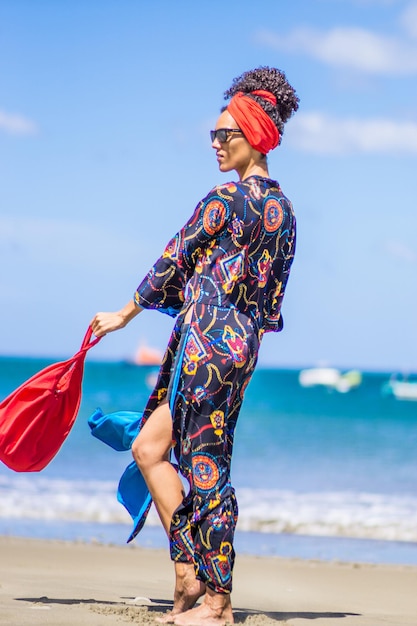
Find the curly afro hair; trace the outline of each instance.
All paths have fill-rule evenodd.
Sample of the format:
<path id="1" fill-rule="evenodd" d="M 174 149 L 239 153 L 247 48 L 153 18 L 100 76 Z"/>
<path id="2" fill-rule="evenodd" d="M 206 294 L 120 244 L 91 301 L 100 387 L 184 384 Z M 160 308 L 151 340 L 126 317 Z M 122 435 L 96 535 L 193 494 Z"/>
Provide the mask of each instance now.
<path id="1" fill-rule="evenodd" d="M 299 104 L 299 100 L 294 89 L 288 82 L 284 72 L 275 68 L 264 66 L 245 72 L 241 75 L 233 79 L 231 87 L 224 93 L 225 99 L 231 98 L 238 92 L 242 92 L 255 100 L 271 118 L 275 124 L 281 136 L 284 130 L 284 124 L 298 108 Z M 254 96 L 251 92 L 262 89 L 268 91 L 275 95 L 277 102 L 276 107 L 259 96 Z"/>

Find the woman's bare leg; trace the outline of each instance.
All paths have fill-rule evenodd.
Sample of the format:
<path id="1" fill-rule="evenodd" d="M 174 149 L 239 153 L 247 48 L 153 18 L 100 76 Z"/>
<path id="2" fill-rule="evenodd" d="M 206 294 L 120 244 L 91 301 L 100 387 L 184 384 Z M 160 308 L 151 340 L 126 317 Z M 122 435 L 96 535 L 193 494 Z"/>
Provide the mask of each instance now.
<path id="1" fill-rule="evenodd" d="M 165 530 L 168 534 L 173 513 L 184 497 L 183 485 L 176 471 L 169 461 L 169 456 L 172 444 L 172 421 L 168 401 L 163 401 L 149 417 L 132 446 L 132 454 L 145 480 L 162 523 Z"/>
<path id="2" fill-rule="evenodd" d="M 166 533 L 169 534 L 172 517 L 174 512 L 181 503 L 184 496 L 184 489 L 180 478 L 169 461 L 169 456 L 172 444 L 172 418 L 168 403 L 165 399 L 151 415 L 146 422 L 132 446 L 133 456 L 145 480 Z M 205 593 L 205 585 L 196 578 L 193 563 L 175 563 L 176 581 L 174 595 L 174 604 L 171 612 L 158 621 L 166 622 L 173 621 L 174 616 L 191 608 L 199 597 Z"/>

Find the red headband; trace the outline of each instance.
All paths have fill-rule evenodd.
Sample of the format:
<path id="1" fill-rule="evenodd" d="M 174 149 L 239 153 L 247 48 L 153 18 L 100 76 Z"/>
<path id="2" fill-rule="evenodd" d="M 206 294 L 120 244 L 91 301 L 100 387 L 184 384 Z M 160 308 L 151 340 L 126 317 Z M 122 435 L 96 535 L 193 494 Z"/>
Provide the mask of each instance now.
<path id="1" fill-rule="evenodd" d="M 241 129 L 250 145 L 263 154 L 267 154 L 271 150 L 275 148 L 279 143 L 280 135 L 274 123 L 270 117 L 256 101 L 246 95 L 242 92 L 237 92 L 233 97 L 227 107 L 227 109 Z M 271 103 L 276 106 L 276 97 L 270 92 L 263 90 L 256 90 L 250 93 L 259 96 Z"/>

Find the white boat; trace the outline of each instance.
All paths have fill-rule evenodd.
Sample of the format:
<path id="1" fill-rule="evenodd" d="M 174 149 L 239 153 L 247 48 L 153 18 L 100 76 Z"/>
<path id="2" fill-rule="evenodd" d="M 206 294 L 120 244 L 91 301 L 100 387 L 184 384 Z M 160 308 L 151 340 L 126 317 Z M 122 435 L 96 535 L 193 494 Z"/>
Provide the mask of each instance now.
<path id="1" fill-rule="evenodd" d="M 383 389 L 384 393 L 392 394 L 396 399 L 402 400 L 417 401 L 417 381 L 414 382 L 408 381 L 391 380 L 384 385 Z"/>
<path id="2" fill-rule="evenodd" d="M 340 392 L 344 393 L 349 391 L 354 388 L 359 387 L 362 382 L 362 375 L 360 371 L 356 370 L 350 370 L 340 375 L 339 379 L 336 384 L 336 389 Z"/>
<path id="3" fill-rule="evenodd" d="M 313 368 L 301 370 L 299 374 L 299 381 L 302 386 L 307 387 L 320 385 L 334 387 L 335 386 L 340 376 L 340 371 L 334 368 L 318 367 L 317 368 Z"/>
<path id="4" fill-rule="evenodd" d="M 361 384 L 362 380 L 362 374 L 357 370 L 350 370 L 344 373 L 335 368 L 323 367 L 317 367 L 301 370 L 299 374 L 299 382 L 301 386 L 305 387 L 322 386 L 336 390 L 342 393 L 347 392 Z"/>

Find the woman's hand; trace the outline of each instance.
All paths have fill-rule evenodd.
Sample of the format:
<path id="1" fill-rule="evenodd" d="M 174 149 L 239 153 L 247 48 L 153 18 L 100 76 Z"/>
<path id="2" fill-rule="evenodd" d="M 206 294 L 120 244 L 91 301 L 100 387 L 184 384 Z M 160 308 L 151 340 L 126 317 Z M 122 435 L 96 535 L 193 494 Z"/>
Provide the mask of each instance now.
<path id="1" fill-rule="evenodd" d="M 140 313 L 143 309 L 135 304 L 133 300 L 119 311 L 113 312 L 100 312 L 96 314 L 90 323 L 93 332 L 96 337 L 100 337 L 108 333 L 125 327 L 136 315 Z"/>
<path id="2" fill-rule="evenodd" d="M 124 327 L 127 322 L 123 318 L 119 312 L 99 312 L 94 317 L 90 324 L 94 334 L 96 337 L 100 337 L 108 333 L 119 329 Z"/>

